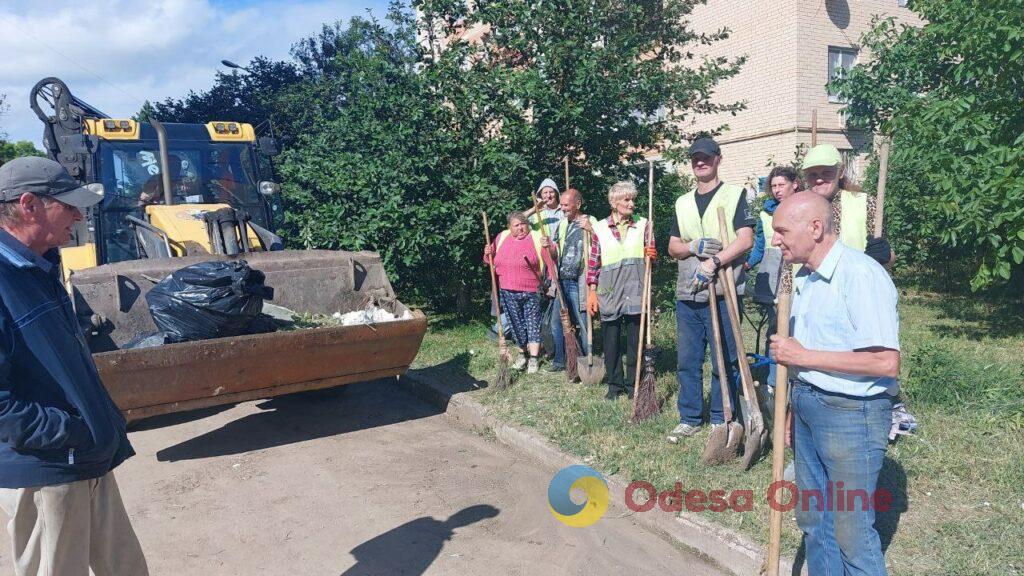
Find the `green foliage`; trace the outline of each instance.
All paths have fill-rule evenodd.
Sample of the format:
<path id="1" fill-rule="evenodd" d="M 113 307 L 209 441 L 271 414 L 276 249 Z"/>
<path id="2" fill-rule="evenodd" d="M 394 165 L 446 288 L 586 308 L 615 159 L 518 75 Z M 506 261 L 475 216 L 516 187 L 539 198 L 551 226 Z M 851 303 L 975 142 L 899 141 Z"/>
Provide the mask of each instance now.
<path id="1" fill-rule="evenodd" d="M 203 123 L 217 120 L 226 121 L 246 122 L 258 126 L 267 120 L 274 118 L 276 93 L 298 82 L 300 77 L 294 63 L 275 61 L 259 56 L 246 65 L 248 71 L 240 73 L 234 69 L 231 73 L 217 72 L 213 87 L 206 91 L 197 92 L 191 91 L 182 99 L 169 98 L 155 103 L 147 101 L 135 118 L 141 120 L 154 117 L 164 122 Z"/>
<path id="2" fill-rule="evenodd" d="M 29 141 L 24 141 L 10 142 L 0 139 L 0 164 L 4 163 L 15 158 L 26 156 L 45 156 L 44 152 L 37 149 L 33 143 Z"/>
<path id="3" fill-rule="evenodd" d="M 525 208 L 539 180 L 549 175 L 561 182 L 563 157 L 571 158 L 571 184 L 584 192 L 585 210 L 602 217 L 607 213 L 606 190 L 613 181 L 631 176 L 646 191 L 646 170 L 641 151 L 660 147 L 667 156 L 679 155 L 685 127 L 695 114 L 738 110 L 740 105 L 711 103 L 714 84 L 735 74 L 742 59 L 697 59 L 691 48 L 725 37 L 724 29 L 704 34 L 689 29 L 686 19 L 697 0 L 642 1 L 576 0 L 558 5 L 538 0 L 476 2 L 477 12 L 467 14 L 465 2 L 453 0 L 415 0 L 411 6 L 395 2 L 383 22 L 371 16 L 325 26 L 319 33 L 295 43 L 292 62 L 252 61 L 252 75 L 219 74 L 211 90 L 147 106 L 142 112 L 165 120 L 195 122 L 215 118 L 259 122 L 271 116 L 286 149 L 275 164 L 284 186 L 286 217 L 282 233 L 292 246 L 379 251 L 393 280 L 406 298 L 416 295 L 447 305 L 454 296 L 466 304 L 473 288 L 483 287 L 481 210 L 490 214 L 493 235 L 503 228 L 508 210 Z M 670 214 L 668 194 L 679 192 L 679 179 L 672 175 L 660 179 L 658 213 Z M 442 42 L 478 25 L 490 31 L 478 42 Z"/>
<path id="4" fill-rule="evenodd" d="M 863 39 L 863 45 L 873 56 L 871 61 L 857 66 L 835 85 L 841 96 L 849 101 L 847 112 L 852 123 L 894 135 L 885 214 L 907 233 L 906 248 L 931 251 L 922 254 L 936 265 L 935 259 L 948 257 L 945 248 L 975 259 L 977 265 L 971 285 L 974 290 L 1010 280 L 1015 270 L 1020 274 L 1024 260 L 1024 90 L 1024 0 L 985 2 L 978 0 L 918 0 L 910 6 L 926 23 L 922 28 L 898 27 L 892 20 L 881 20 Z"/>

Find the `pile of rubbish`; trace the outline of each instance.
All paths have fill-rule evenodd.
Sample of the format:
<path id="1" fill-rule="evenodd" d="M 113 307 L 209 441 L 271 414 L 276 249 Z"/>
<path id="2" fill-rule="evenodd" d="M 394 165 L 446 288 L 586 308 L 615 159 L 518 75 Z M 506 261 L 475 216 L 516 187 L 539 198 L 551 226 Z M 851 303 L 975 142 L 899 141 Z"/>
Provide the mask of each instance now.
<path id="1" fill-rule="evenodd" d="M 172 343 L 270 332 L 332 326 L 374 325 L 380 323 L 412 319 L 412 314 L 407 310 L 401 315 L 394 314 L 371 299 L 363 309 L 345 313 L 337 312 L 329 316 L 322 314 L 304 314 L 266 302 L 273 298 L 273 288 L 266 286 L 264 273 L 251 268 L 244 260 L 229 262 L 204 262 L 179 269 L 156 284 L 145 297 L 158 332 L 145 334 L 126 344 L 123 348 L 147 348 Z"/>
<path id="2" fill-rule="evenodd" d="M 344 314 L 336 312 L 331 316 L 343 326 L 347 326 L 373 324 L 393 321 L 398 320 L 407 320 L 412 319 L 411 313 L 407 310 L 399 317 L 381 308 L 372 305 L 363 310 L 355 311 Z"/>

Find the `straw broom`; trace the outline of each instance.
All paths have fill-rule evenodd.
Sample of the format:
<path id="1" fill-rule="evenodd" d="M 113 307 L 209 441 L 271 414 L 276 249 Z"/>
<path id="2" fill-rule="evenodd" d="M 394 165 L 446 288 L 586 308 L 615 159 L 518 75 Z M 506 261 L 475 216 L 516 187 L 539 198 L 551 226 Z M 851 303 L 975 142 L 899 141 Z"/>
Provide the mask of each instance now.
<path id="1" fill-rule="evenodd" d="M 497 318 L 498 332 L 498 347 L 499 351 L 498 368 L 493 387 L 498 390 L 507 389 L 511 383 L 511 377 L 509 364 L 510 357 L 501 320 L 501 307 L 498 292 L 497 281 L 493 263 L 494 255 L 492 254 L 489 263 L 492 291 L 492 297 L 494 301 Z M 486 245 L 491 246 L 487 214 L 482 212 Z"/>
<path id="2" fill-rule="evenodd" d="M 656 387 L 654 366 L 655 354 L 652 344 L 651 332 L 652 263 L 650 258 L 645 257 L 645 267 L 644 294 L 642 300 L 643 311 L 641 317 L 641 323 L 646 317 L 646 326 L 641 327 L 641 336 L 646 332 L 646 345 L 638 362 L 633 406 L 631 419 L 632 423 L 639 423 L 659 413 L 659 407 L 656 395 Z M 648 230 L 653 230 L 653 161 L 649 160 L 648 195 Z M 640 342 L 638 347 L 644 343 Z"/>

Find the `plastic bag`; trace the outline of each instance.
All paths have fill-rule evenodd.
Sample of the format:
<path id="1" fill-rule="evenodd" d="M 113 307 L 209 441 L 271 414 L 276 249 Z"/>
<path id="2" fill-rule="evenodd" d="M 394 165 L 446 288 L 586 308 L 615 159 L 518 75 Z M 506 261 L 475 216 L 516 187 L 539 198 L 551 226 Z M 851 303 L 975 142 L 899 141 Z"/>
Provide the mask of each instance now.
<path id="1" fill-rule="evenodd" d="M 251 269 L 243 259 L 229 262 L 204 262 L 177 270 L 153 287 L 145 296 L 155 324 L 165 335 L 168 342 L 180 342 L 225 337 L 269 331 L 273 329 L 270 323 L 257 321 L 265 299 L 273 299 L 273 289 L 264 285 L 265 276 L 261 271 Z"/>
<path id="2" fill-rule="evenodd" d="M 122 346 L 122 349 L 135 349 L 156 347 L 161 346 L 167 343 L 167 338 L 164 332 L 157 332 L 147 333 L 139 336 Z"/>

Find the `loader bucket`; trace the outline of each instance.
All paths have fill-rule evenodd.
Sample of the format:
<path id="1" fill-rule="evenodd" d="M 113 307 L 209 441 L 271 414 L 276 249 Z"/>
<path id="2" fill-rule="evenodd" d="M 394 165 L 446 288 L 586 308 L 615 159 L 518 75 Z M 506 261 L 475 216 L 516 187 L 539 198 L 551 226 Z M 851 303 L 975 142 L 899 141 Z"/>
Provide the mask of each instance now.
<path id="1" fill-rule="evenodd" d="M 368 325 L 321 327 L 163 345 L 155 348 L 121 349 L 125 344 L 141 335 L 156 331 L 144 295 L 157 282 L 179 268 L 206 261 L 245 259 L 252 268 L 262 271 L 275 293 L 273 303 L 303 313 L 333 314 L 361 310 L 370 302 L 400 317 L 409 309 L 397 299 L 377 253 L 314 250 L 261 252 L 235 256 L 211 255 L 119 262 L 76 272 L 72 278 L 76 315 L 94 327 L 89 342 L 101 378 L 116 403 L 129 420 L 167 413 L 401 375 L 407 370 L 418 351 L 427 327 L 423 312 L 411 311 L 411 319 Z"/>

